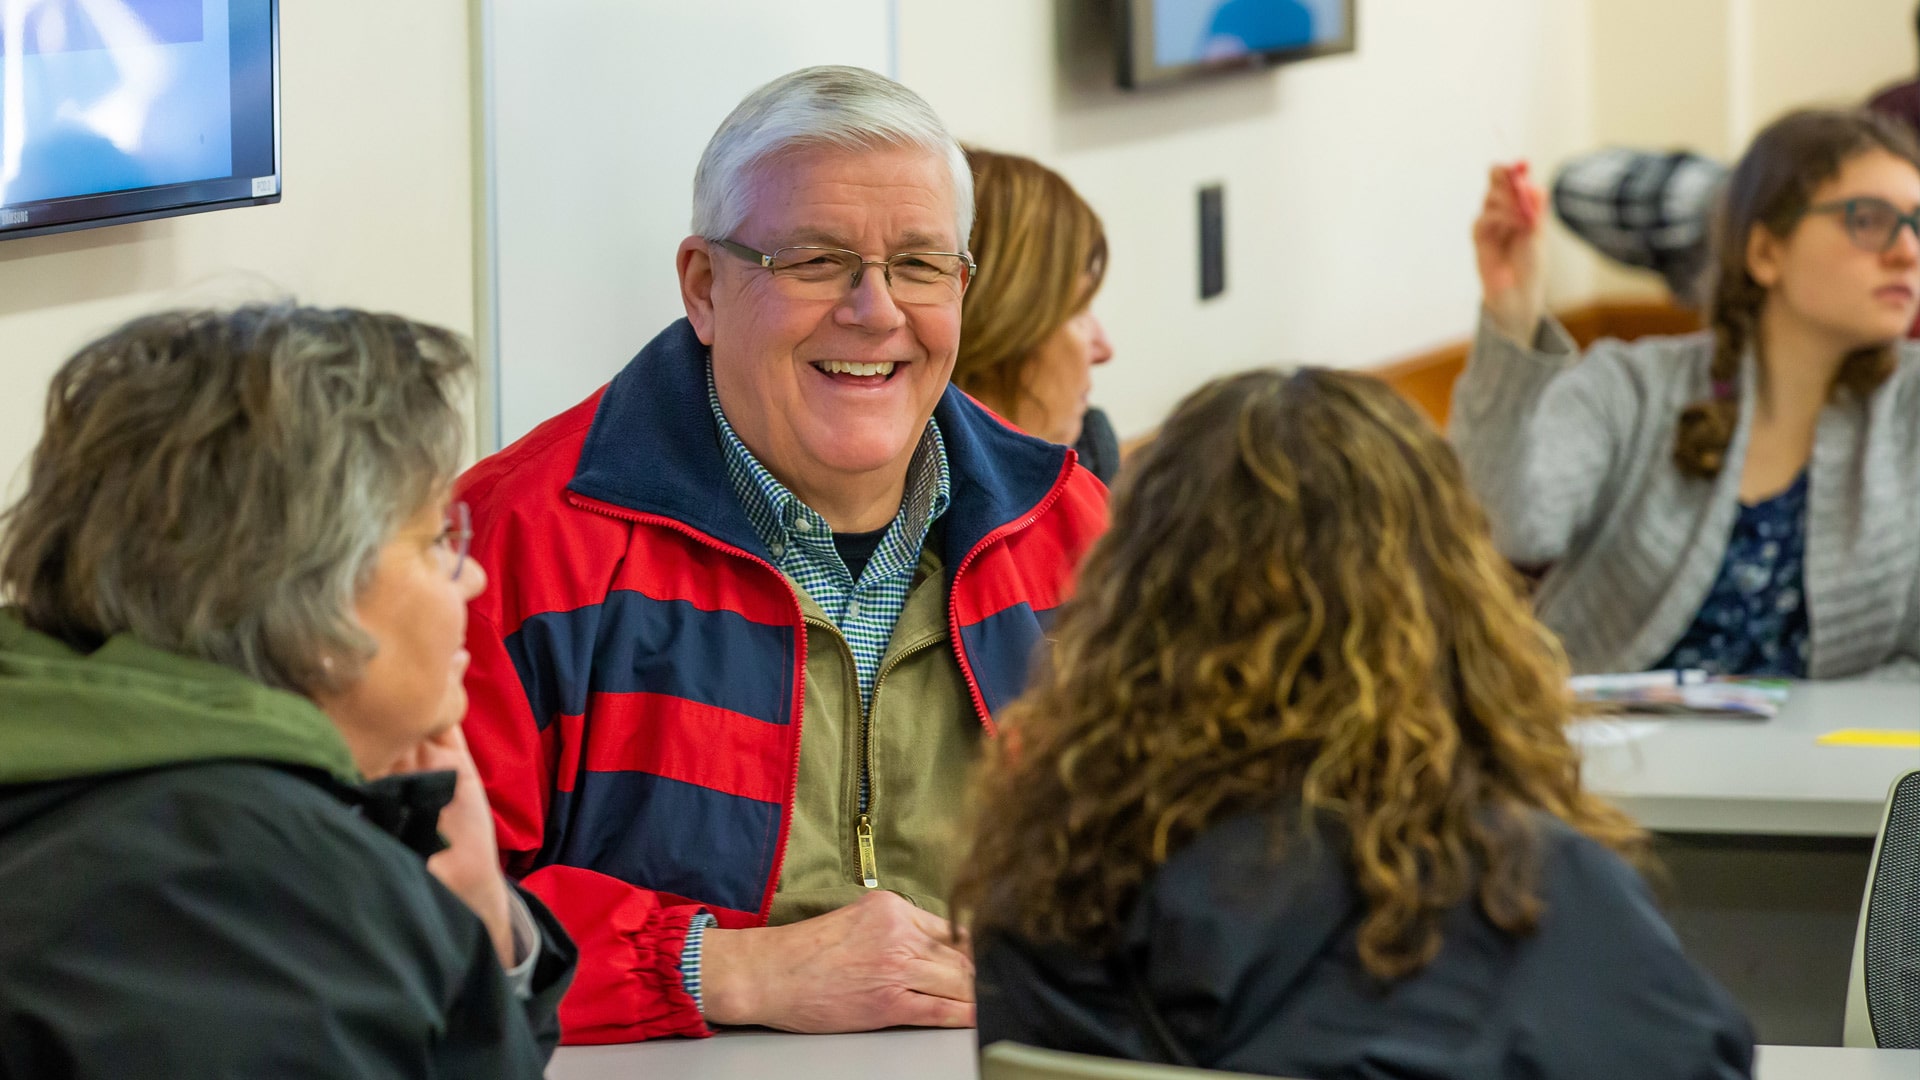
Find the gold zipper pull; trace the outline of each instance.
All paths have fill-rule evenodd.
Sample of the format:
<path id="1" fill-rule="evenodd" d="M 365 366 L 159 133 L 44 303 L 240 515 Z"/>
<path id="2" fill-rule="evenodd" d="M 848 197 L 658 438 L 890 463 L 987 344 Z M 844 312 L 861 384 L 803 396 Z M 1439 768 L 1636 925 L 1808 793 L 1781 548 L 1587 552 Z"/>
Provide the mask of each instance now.
<path id="1" fill-rule="evenodd" d="M 856 837 L 863 885 L 867 888 L 877 888 L 879 883 L 877 877 L 877 867 L 871 823 L 868 815 L 863 814 L 859 816 L 856 828 Z"/>

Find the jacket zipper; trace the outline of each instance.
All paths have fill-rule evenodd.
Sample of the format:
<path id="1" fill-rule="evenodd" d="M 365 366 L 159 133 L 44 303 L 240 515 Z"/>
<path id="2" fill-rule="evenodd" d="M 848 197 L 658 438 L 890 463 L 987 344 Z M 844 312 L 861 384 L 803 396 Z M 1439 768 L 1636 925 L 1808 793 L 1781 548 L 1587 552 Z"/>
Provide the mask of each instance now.
<path id="1" fill-rule="evenodd" d="M 865 794 L 856 819 L 855 840 L 863 886 L 869 889 L 877 888 L 879 884 L 872 821 L 873 814 L 872 703 L 877 701 L 884 678 L 903 661 L 937 643 L 937 637 L 919 643 L 895 655 L 877 672 L 869 704 L 862 709 L 859 754 L 861 790 Z"/>
<path id="2" fill-rule="evenodd" d="M 872 889 L 877 888 L 879 884 L 873 837 L 869 814 L 862 813 L 858 817 L 855 833 L 858 850 L 862 883 L 865 888 Z"/>
<path id="3" fill-rule="evenodd" d="M 878 888 L 877 867 L 868 803 L 871 791 L 868 726 L 870 721 L 868 710 L 863 706 L 860 712 L 860 729 L 856 753 L 859 769 L 854 836 L 862 883 L 868 889 Z M 844 638 L 838 629 L 829 621 L 803 615 L 805 625 L 831 631 L 845 645 Z M 845 656 L 853 676 L 852 695 L 856 701 L 859 696 L 857 665 L 847 645 Z"/>
<path id="4" fill-rule="evenodd" d="M 949 587 L 948 617 L 952 646 L 982 725 L 990 736 L 998 734 L 964 650 L 957 611 L 950 597 L 957 593 L 961 575 L 990 544 L 998 543 L 1029 527 L 1048 511 L 1063 493 L 1077 461 L 1077 454 L 1069 448 L 1065 464 L 1054 486 L 1041 501 L 1023 518 L 992 531 L 970 550 L 956 569 Z"/>
<path id="5" fill-rule="evenodd" d="M 854 834 L 862 885 L 870 890 L 879 887 L 876 847 L 873 834 L 872 775 L 872 701 L 876 701 L 884 678 L 905 659 L 923 650 L 935 642 L 929 641 L 898 653 L 876 674 L 872 699 L 862 710 L 859 747 L 860 789 L 864 796 L 858 808 Z M 985 548 L 1031 526 L 1062 494 L 1076 458 L 1070 452 L 1066 468 L 1046 497 L 1025 518 L 988 534 L 961 562 L 950 585 L 948 608 L 949 632 L 962 673 L 977 712 L 989 734 L 995 733 L 984 701 L 961 647 L 958 618 L 951 601 L 951 593 L 957 590 L 960 575 Z"/>
<path id="6" fill-rule="evenodd" d="M 689 526 L 661 515 L 631 511 L 569 491 L 565 495 L 571 505 L 630 523 L 656 525 L 679 533 L 710 549 L 754 563 L 779 578 L 803 632 L 796 634 L 795 688 L 791 705 L 793 732 L 790 773 L 778 845 L 757 915 L 762 926 L 766 923 L 783 866 L 790 835 L 790 820 L 797 793 L 800 758 L 799 750 L 803 715 L 807 648 L 804 611 L 785 578 L 774 565 L 749 552 L 723 543 Z"/>

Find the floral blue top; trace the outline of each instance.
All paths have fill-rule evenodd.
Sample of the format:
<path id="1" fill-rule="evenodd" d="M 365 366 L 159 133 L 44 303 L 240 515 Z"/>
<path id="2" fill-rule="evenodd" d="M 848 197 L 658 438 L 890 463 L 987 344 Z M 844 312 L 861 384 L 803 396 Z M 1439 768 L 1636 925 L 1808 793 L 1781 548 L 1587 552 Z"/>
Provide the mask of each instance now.
<path id="1" fill-rule="evenodd" d="M 1656 668 L 1698 668 L 1714 674 L 1804 677 L 1808 669 L 1809 621 L 1803 587 L 1808 477 L 1804 470 L 1788 489 L 1756 505 L 1741 505 L 1719 573 L 1691 626 Z"/>

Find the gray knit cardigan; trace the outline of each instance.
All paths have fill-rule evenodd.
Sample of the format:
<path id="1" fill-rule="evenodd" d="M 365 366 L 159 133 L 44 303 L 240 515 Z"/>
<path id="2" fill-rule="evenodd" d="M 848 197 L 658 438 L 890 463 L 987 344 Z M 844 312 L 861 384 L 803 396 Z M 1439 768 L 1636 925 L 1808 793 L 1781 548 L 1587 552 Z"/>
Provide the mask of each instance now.
<path id="1" fill-rule="evenodd" d="M 1739 484 L 1755 405 L 1754 359 L 1743 361 L 1737 426 L 1720 475 L 1712 481 L 1682 474 L 1672 461 L 1675 430 L 1683 407 L 1710 394 L 1711 337 L 1707 334 L 1597 343 L 1583 359 L 1561 325 L 1544 320 L 1530 349 L 1496 330 L 1483 315 L 1470 360 L 1455 387 L 1450 434 L 1470 482 L 1488 510 L 1498 548 L 1519 566 L 1551 565 L 1537 595 L 1538 616 L 1561 638 L 1576 673 L 1642 670 L 1663 657 L 1688 629 L 1717 576 L 1737 513 Z M 1905 343 L 1894 375 L 1865 400 L 1843 392 L 1820 414 L 1811 463 L 1804 582 L 1810 627 L 1809 676 L 1822 679 L 1863 674 L 1920 679 L 1920 345 Z"/>

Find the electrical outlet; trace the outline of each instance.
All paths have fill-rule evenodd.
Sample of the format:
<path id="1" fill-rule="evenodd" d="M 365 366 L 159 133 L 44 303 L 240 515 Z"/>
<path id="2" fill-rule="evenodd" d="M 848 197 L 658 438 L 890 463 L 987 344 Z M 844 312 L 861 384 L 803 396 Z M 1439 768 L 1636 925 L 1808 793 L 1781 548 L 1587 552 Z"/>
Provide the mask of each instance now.
<path id="1" fill-rule="evenodd" d="M 1202 300 L 1217 296 L 1225 290 L 1224 231 L 1224 184 L 1216 183 L 1204 186 L 1199 191 L 1199 295 Z"/>

